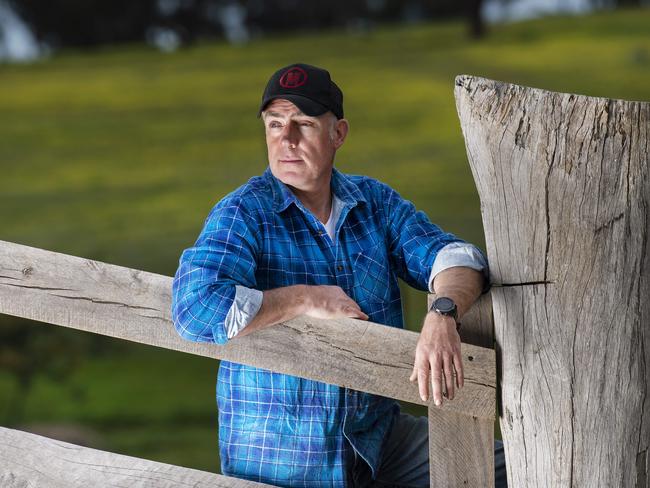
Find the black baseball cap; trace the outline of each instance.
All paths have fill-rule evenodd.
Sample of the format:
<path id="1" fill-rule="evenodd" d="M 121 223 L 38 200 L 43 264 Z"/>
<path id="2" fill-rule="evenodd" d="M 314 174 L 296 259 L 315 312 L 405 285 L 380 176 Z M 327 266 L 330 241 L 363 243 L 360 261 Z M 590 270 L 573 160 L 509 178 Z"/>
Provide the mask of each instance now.
<path id="1" fill-rule="evenodd" d="M 263 94 L 258 117 L 269 103 L 276 99 L 285 99 L 293 103 L 305 114 L 309 116 L 317 116 L 331 110 L 339 120 L 344 117 L 343 106 L 343 95 L 340 89 L 332 80 L 327 70 L 303 63 L 297 63 L 282 68 L 275 72 L 267 84 Z"/>

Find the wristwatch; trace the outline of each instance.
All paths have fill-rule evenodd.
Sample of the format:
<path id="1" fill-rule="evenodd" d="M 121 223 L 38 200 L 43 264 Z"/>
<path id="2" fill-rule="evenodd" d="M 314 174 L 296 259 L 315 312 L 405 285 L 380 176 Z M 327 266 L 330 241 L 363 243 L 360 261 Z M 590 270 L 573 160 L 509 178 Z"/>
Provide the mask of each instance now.
<path id="1" fill-rule="evenodd" d="M 461 325 L 458 319 L 458 312 L 457 307 L 455 303 L 451 298 L 445 297 L 437 297 L 433 302 L 430 311 L 433 311 L 439 314 L 452 317 L 456 323 L 457 330 L 459 330 Z"/>

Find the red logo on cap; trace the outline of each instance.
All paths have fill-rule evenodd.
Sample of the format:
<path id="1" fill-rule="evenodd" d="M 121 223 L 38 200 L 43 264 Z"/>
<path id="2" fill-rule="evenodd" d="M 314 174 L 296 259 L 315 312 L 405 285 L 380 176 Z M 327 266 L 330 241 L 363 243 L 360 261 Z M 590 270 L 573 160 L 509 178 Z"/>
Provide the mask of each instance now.
<path id="1" fill-rule="evenodd" d="M 307 80 L 307 73 L 302 68 L 298 67 L 293 67 L 285 72 L 281 77 L 279 81 L 280 85 L 284 88 L 293 89 L 301 86 L 305 84 Z"/>

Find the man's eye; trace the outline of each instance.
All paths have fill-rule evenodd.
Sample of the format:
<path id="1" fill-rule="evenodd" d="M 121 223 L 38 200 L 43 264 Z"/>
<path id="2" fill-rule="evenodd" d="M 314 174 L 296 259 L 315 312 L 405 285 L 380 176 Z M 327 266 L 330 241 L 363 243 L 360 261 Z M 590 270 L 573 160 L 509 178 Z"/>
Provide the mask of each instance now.
<path id="1" fill-rule="evenodd" d="M 269 128 L 277 128 L 281 126 L 282 125 L 278 122 L 270 122 L 269 124 Z"/>
<path id="2" fill-rule="evenodd" d="M 310 122 L 301 122 L 300 125 L 304 127 L 310 127 L 314 125 Z"/>

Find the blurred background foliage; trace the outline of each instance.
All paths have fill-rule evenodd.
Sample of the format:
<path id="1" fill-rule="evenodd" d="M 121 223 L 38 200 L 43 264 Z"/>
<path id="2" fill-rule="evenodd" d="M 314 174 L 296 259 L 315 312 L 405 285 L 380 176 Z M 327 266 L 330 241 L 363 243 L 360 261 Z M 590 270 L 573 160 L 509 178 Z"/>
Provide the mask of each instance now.
<path id="1" fill-rule="evenodd" d="M 467 161 L 453 98 L 454 76 L 466 73 L 564 92 L 637 100 L 650 100 L 650 10 L 643 8 L 600 11 L 583 16 L 553 17 L 490 26 L 481 41 L 469 36 L 466 12 L 447 13 L 441 21 L 433 11 L 414 22 L 395 12 L 353 24 L 335 18 L 316 26 L 300 19 L 321 18 L 316 5 L 292 18 L 270 20 L 265 28 L 247 20 L 246 33 L 267 32 L 271 35 L 250 35 L 245 41 L 228 38 L 224 31 L 184 27 L 188 32 L 172 50 L 153 42 L 143 43 L 162 14 L 145 2 L 94 2 L 64 1 L 50 2 L 71 11 L 70 25 L 56 34 L 51 26 L 61 13 L 41 3 L 17 0 L 11 3 L 33 28 L 39 41 L 56 47 L 54 54 L 29 64 L 0 64 L 0 239 L 173 276 L 182 250 L 192 245 L 211 207 L 224 195 L 266 168 L 266 155 L 261 123 L 255 117 L 262 89 L 273 70 L 297 60 L 327 67 L 344 92 L 346 116 L 352 124 L 349 138 L 337 155 L 337 165 L 343 172 L 368 174 L 392 185 L 442 227 L 484 248 L 479 202 Z M 215 393 L 216 361 L 150 348 L 0 315 L 0 423 L 121 453 L 218 472 Z M 418 331 L 425 308 L 425 294 L 405 289 L 406 327 Z M 143 31 L 116 27 L 132 17 L 151 20 Z M 333 2 L 338 9 L 354 8 L 356 2 Z M 27 13 L 37 11 L 45 19 L 38 21 Z M 408 23 L 387 22 L 392 14 Z M 268 5 L 298 5 L 278 0 Z M 386 8 L 399 2 L 383 1 Z"/>

